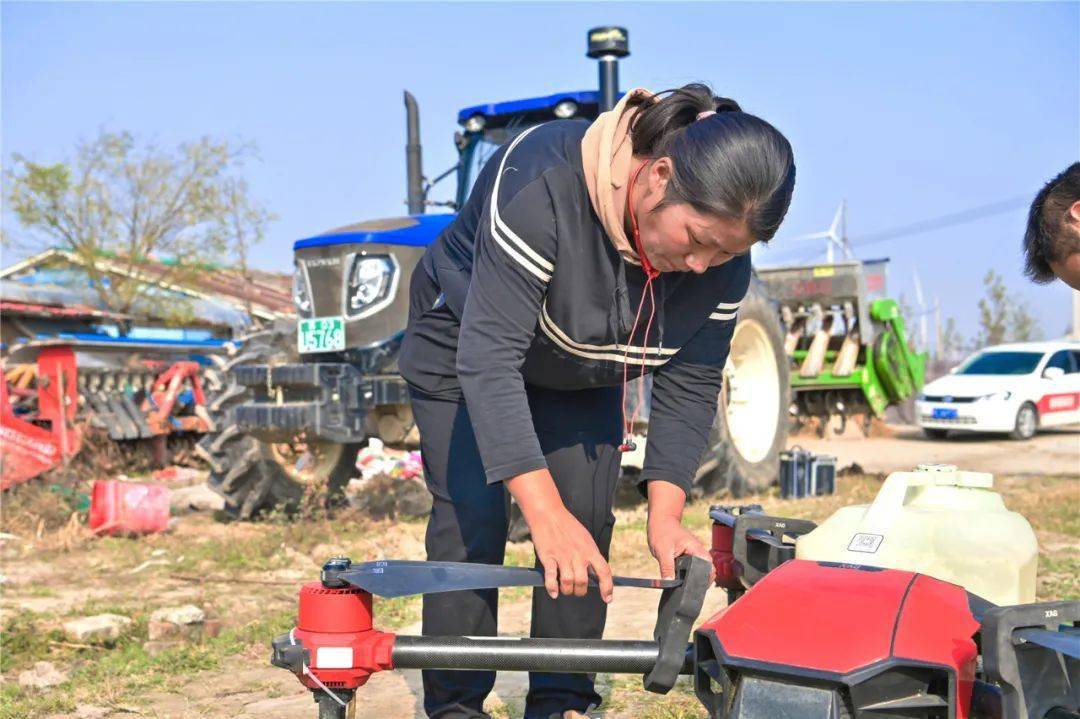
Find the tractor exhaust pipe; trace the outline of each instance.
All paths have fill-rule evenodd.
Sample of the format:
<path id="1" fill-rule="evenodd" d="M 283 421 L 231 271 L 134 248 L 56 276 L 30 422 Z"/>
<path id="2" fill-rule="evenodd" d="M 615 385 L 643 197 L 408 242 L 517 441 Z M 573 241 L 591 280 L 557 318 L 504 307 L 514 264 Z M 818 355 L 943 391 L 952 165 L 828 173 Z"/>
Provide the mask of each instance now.
<path id="1" fill-rule="evenodd" d="M 604 112 L 613 108 L 617 102 L 619 91 L 618 66 L 619 59 L 629 56 L 628 39 L 628 32 L 624 27 L 604 26 L 591 29 L 587 34 L 587 56 L 598 60 L 599 78 L 600 111 Z"/>
<path id="2" fill-rule="evenodd" d="M 425 210 L 424 200 L 422 163 L 418 103 L 410 92 L 404 91 L 404 103 L 406 108 L 407 128 L 406 160 L 407 166 L 407 200 L 408 214 L 413 215 L 423 214 Z"/>

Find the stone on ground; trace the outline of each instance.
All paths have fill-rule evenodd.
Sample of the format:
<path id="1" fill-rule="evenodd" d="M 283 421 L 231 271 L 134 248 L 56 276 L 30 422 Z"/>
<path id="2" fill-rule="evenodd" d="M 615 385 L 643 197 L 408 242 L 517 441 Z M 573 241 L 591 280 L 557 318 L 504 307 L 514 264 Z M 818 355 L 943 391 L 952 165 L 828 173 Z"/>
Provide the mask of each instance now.
<path id="1" fill-rule="evenodd" d="M 107 641 L 117 639 L 132 622 L 130 618 L 124 616 L 106 613 L 98 615 L 69 620 L 63 624 L 63 630 L 68 639 L 75 642 L 84 642 Z"/>
<path id="2" fill-rule="evenodd" d="M 198 607 L 190 604 L 185 606 L 161 608 L 153 612 L 148 623 L 148 645 L 146 649 L 150 650 L 150 644 L 164 640 L 189 640 L 196 641 L 202 638 L 206 613 Z M 163 648 L 154 643 L 154 648 L 158 650 Z"/>
<path id="3" fill-rule="evenodd" d="M 51 662 L 43 661 L 37 661 L 33 668 L 19 672 L 18 681 L 19 686 L 25 689 L 35 689 L 39 690 L 51 688 L 67 681 L 68 677 L 67 673 L 56 668 Z"/>
<path id="4" fill-rule="evenodd" d="M 184 606 L 162 608 L 151 613 L 150 621 L 169 622 L 175 624 L 182 625 L 200 623 L 204 621 L 206 617 L 205 612 L 200 608 L 194 605 L 189 604 Z"/>

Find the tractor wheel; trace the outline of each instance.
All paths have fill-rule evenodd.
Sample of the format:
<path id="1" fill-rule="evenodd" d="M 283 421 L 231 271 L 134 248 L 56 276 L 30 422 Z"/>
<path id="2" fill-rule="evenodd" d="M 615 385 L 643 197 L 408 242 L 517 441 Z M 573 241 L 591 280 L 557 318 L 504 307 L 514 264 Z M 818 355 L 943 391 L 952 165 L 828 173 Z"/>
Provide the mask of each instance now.
<path id="1" fill-rule="evenodd" d="M 282 322 L 269 329 L 246 337 L 237 353 L 221 362 L 218 371 L 222 387 L 207 406 L 215 425 L 215 431 L 204 436 L 195 450 L 210 466 L 209 487 L 224 497 L 228 513 L 240 519 L 253 519 L 263 512 L 277 508 L 290 512 L 298 508 L 308 485 L 323 484 L 330 497 L 338 494 L 353 474 L 357 445 L 337 445 L 319 442 L 303 442 L 301 437 L 292 443 L 276 444 L 264 443 L 240 430 L 235 423 L 235 408 L 249 399 L 250 390 L 234 381 L 231 371 L 235 366 L 290 361 L 296 329 L 291 322 Z"/>
<path id="2" fill-rule="evenodd" d="M 698 475 L 696 490 L 704 494 L 711 494 L 727 489 L 735 495 L 763 490 L 778 479 L 779 454 L 785 447 L 789 428 L 788 411 L 790 400 L 790 367 L 783 349 L 783 333 L 777 312 L 759 284 L 754 282 L 740 307 L 720 397 L 718 414 L 710 435 L 710 446 Z"/>
<path id="3" fill-rule="evenodd" d="M 277 510 L 291 513 L 299 509 L 307 491 L 325 493 L 327 499 L 332 502 L 340 498 L 349 479 L 356 475 L 355 458 L 361 445 L 352 444 L 344 445 L 320 441 L 314 442 L 265 443 L 248 436 L 236 443 L 236 449 L 241 453 L 231 470 L 222 475 L 211 473 L 210 486 L 225 498 L 227 510 L 237 518 L 251 520 L 266 511 Z"/>

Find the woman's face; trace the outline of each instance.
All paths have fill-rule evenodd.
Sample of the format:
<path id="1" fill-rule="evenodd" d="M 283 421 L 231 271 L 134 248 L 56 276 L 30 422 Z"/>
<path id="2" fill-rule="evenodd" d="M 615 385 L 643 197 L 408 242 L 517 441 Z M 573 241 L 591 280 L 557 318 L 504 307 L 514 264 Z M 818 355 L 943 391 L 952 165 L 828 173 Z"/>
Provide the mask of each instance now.
<path id="1" fill-rule="evenodd" d="M 664 157 L 653 162 L 642 171 L 635 184 L 631 198 L 643 248 L 651 264 L 660 272 L 687 272 L 704 273 L 708 268 L 721 265 L 735 257 L 748 253 L 754 241 L 743 220 L 702 214 L 686 203 L 674 204 L 656 209 L 664 196 L 671 177 L 672 164 L 670 158 Z"/>

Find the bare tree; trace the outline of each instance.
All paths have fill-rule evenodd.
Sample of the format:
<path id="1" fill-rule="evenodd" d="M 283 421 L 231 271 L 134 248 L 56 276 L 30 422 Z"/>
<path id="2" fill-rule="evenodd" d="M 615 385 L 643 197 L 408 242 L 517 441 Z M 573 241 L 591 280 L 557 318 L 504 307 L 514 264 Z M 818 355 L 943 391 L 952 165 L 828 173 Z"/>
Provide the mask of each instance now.
<path id="1" fill-rule="evenodd" d="M 225 231 L 229 239 L 228 253 L 235 259 L 239 271 L 244 280 L 250 282 L 252 278 L 249 272 L 248 255 L 250 248 L 264 241 L 267 225 L 276 218 L 263 207 L 251 200 L 246 180 L 239 178 L 232 178 L 225 184 Z M 245 295 L 245 309 L 249 317 L 253 317 L 250 297 Z"/>
<path id="2" fill-rule="evenodd" d="M 239 245 L 233 239 L 240 228 L 244 251 L 263 234 L 270 216 L 248 196 L 247 184 L 235 177 L 252 149 L 205 137 L 168 151 L 150 143 L 138 144 L 132 134 L 102 131 L 95 140 L 78 144 L 74 161 L 45 165 L 16 154 L 6 177 L 8 205 L 28 232 L 31 245 L 59 247 L 74 254 L 85 268 L 91 285 L 105 307 L 121 314 L 146 314 L 181 321 L 191 312 L 168 288 L 192 283 L 208 266 L 228 263 Z"/>
<path id="3" fill-rule="evenodd" d="M 976 343 L 980 346 L 1000 344 L 1006 341 L 1008 329 L 1008 293 L 1002 277 L 990 269 L 983 280 L 986 295 L 978 301 L 979 317 L 979 331 L 976 337 Z"/>
<path id="4" fill-rule="evenodd" d="M 1026 302 L 1017 301 L 1012 310 L 1010 317 L 1010 332 L 1012 341 L 1035 341 L 1043 339 L 1044 335 L 1038 318 L 1033 315 Z"/>
<path id="5" fill-rule="evenodd" d="M 966 340 L 958 330 L 955 318 L 949 316 L 945 322 L 941 334 L 940 345 L 938 349 L 938 356 L 941 361 L 948 363 L 954 363 L 963 355 L 966 350 Z"/>
<path id="6" fill-rule="evenodd" d="M 978 301 L 980 330 L 975 339 L 977 348 L 1013 341 L 1028 341 L 1041 338 L 1042 332 L 1038 320 L 1032 314 L 1024 301 L 1009 292 L 1001 275 L 989 269 L 983 280 L 986 296 Z"/>

